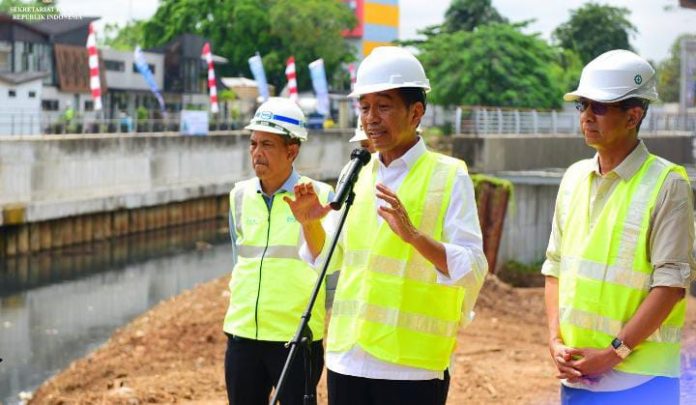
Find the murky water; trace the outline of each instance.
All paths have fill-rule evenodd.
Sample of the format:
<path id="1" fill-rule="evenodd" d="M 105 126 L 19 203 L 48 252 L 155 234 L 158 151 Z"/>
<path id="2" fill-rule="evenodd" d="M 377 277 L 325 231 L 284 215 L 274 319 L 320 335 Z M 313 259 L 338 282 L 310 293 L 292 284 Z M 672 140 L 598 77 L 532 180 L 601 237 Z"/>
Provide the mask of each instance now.
<path id="1" fill-rule="evenodd" d="M 115 330 L 164 299 L 229 272 L 232 266 L 232 255 L 225 221 L 181 227 L 143 234 L 114 241 L 67 250 L 57 253 L 36 255 L 0 262 L 0 384 L 0 404 L 18 404 L 20 391 L 33 391 L 40 383 L 105 342 Z"/>

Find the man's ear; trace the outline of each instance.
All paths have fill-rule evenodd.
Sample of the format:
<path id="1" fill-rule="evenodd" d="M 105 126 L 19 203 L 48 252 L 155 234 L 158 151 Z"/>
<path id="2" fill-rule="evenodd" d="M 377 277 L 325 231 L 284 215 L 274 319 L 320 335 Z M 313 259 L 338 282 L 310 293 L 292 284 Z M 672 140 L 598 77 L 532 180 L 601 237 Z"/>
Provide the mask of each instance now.
<path id="1" fill-rule="evenodd" d="M 294 144 L 289 144 L 287 147 L 288 153 L 288 157 L 290 160 L 294 162 L 294 161 L 297 157 L 299 153 L 300 145 L 296 143 L 292 143 Z"/>
<path id="2" fill-rule="evenodd" d="M 410 124 L 415 126 L 413 127 L 418 127 L 425 112 L 425 108 L 422 102 L 417 102 L 412 104 L 410 108 L 411 112 Z"/>
<path id="3" fill-rule="evenodd" d="M 639 107 L 633 107 L 628 110 L 628 116 L 627 125 L 629 129 L 636 128 L 641 121 L 646 111 Z"/>

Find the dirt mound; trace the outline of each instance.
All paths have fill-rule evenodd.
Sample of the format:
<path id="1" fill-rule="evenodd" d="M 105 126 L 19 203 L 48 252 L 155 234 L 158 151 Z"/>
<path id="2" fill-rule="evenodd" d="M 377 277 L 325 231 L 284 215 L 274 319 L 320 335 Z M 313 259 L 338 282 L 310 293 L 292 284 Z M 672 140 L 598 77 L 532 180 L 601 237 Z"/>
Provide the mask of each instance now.
<path id="1" fill-rule="evenodd" d="M 227 304 L 227 277 L 223 277 L 163 302 L 114 334 L 107 343 L 90 355 L 74 362 L 65 370 L 42 385 L 35 394 L 31 404 L 140 404 L 151 403 L 226 404 L 223 365 L 226 338 L 220 329 Z M 554 370 L 548 355 L 542 288 L 526 289 L 513 288 L 490 276 L 484 287 L 476 307 L 477 319 L 465 330 L 460 332 L 453 367 L 449 403 L 545 404 L 558 402 L 558 382 L 553 378 Z M 696 399 L 696 331 L 695 300 L 691 298 L 688 324 L 685 330 L 685 362 L 693 371 L 683 379 L 683 404 Z M 325 381 L 321 381 L 318 394 L 320 403 L 326 403 Z"/>

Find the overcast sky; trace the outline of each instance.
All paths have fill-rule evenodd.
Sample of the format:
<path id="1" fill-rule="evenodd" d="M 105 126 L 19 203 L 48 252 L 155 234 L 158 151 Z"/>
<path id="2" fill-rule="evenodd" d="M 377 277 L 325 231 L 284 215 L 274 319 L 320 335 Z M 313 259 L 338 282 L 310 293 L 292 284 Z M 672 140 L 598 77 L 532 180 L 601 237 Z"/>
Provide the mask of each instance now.
<path id="1" fill-rule="evenodd" d="M 635 49 L 643 56 L 652 60 L 659 61 L 667 57 L 671 44 L 679 34 L 689 32 L 696 33 L 696 10 L 679 8 L 679 0 L 597 0 L 599 3 L 625 7 L 631 10 L 630 20 L 640 32 L 630 40 Z M 554 28 L 569 18 L 569 10 L 578 8 L 587 1 L 575 0 L 552 1 L 548 0 L 493 0 L 493 4 L 502 15 L 513 21 L 537 20 L 527 28 L 527 32 L 538 32 L 547 40 Z M 157 8 L 158 0 L 113 0 L 107 1 L 59 0 L 58 3 L 63 12 L 102 17 L 101 24 L 108 22 L 124 23 L 130 19 L 146 19 L 153 15 Z M 418 30 L 430 25 L 441 23 L 450 0 L 400 0 L 400 39 L 414 38 Z M 664 10 L 668 6 L 672 10 Z"/>

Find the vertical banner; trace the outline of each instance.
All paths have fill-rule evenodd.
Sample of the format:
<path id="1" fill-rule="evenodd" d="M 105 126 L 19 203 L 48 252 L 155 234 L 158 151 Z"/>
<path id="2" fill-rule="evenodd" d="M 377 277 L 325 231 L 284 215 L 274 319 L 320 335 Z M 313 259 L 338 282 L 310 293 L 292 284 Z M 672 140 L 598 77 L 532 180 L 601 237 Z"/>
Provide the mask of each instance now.
<path id="1" fill-rule="evenodd" d="M 139 46 L 136 46 L 134 53 L 134 62 L 137 69 L 143 77 L 145 81 L 156 98 L 160 106 L 160 109 L 163 113 L 165 110 L 165 106 L 163 98 L 160 92 L 155 79 L 145 59 L 141 49 Z"/>
<path id="2" fill-rule="evenodd" d="M 298 93 L 296 76 L 296 72 L 295 61 L 293 56 L 288 58 L 286 66 L 285 74 L 288 81 L 288 85 L 289 97 L 292 101 L 297 102 L 298 100 Z"/>
<path id="3" fill-rule="evenodd" d="M 323 59 L 317 59 L 309 64 L 310 75 L 317 100 L 317 112 L 325 116 L 326 117 L 330 115 L 330 109 L 328 89 Z"/>
<path id="4" fill-rule="evenodd" d="M 219 110 L 218 105 L 216 83 L 214 69 L 210 44 L 207 41 L 202 48 L 202 57 L 206 60 L 208 68 L 208 85 L 210 93 L 210 97 L 211 113 L 218 113 Z"/>
<path id="5" fill-rule="evenodd" d="M 261 57 L 257 51 L 257 54 L 248 60 L 250 68 L 258 87 L 259 93 L 262 99 L 262 101 L 266 101 L 269 97 L 269 91 L 264 69 L 263 64 Z"/>
<path id="6" fill-rule="evenodd" d="M 89 57 L 90 81 L 90 88 L 94 105 L 94 110 L 99 112 L 102 108 L 101 90 L 99 66 L 98 53 L 96 46 L 96 38 L 93 23 L 89 23 L 88 36 L 86 45 Z"/>

